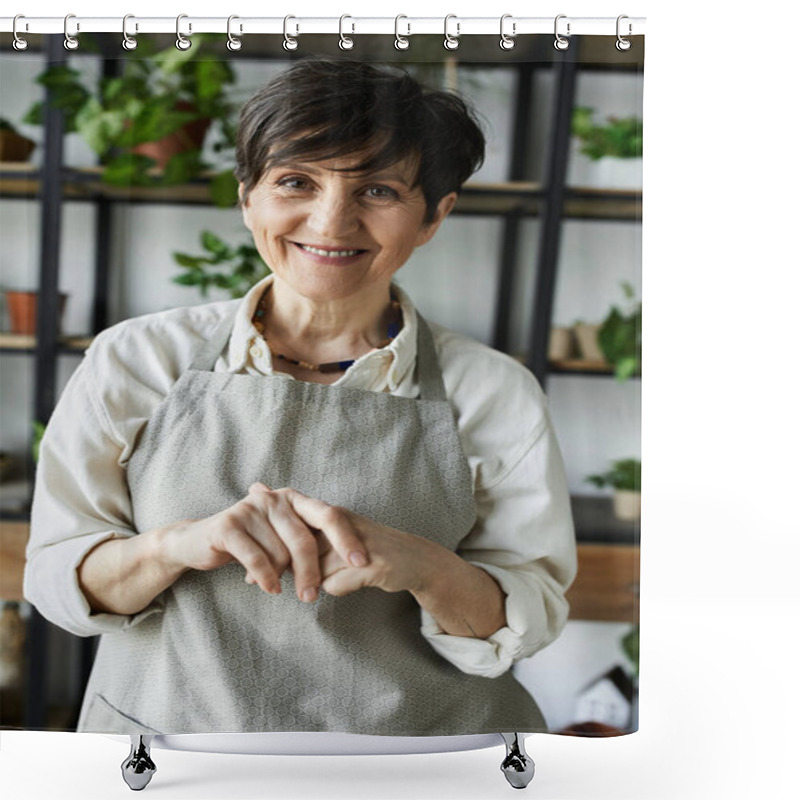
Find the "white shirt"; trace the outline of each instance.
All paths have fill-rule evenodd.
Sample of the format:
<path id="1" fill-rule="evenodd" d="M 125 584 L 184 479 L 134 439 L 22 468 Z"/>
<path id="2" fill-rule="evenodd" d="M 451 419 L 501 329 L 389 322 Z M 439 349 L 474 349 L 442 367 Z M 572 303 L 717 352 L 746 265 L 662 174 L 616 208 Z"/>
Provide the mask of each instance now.
<path id="1" fill-rule="evenodd" d="M 533 375 L 510 357 L 442 327 L 430 324 L 447 394 L 454 411 L 463 448 L 471 469 L 477 509 L 477 524 L 460 545 L 457 553 L 492 576 L 504 591 L 507 625 L 486 639 L 446 635 L 429 614 L 421 609 L 421 633 L 440 655 L 468 674 L 496 677 L 552 641 L 560 633 L 569 612 L 564 595 L 576 572 L 576 552 L 568 491 L 561 456 L 548 416 L 545 397 Z M 66 387 L 41 441 L 23 594 L 51 622 L 81 637 L 121 631 L 162 608 L 158 598 L 136 616 L 92 613 L 77 581 L 77 568 L 89 550 L 110 537 L 135 535 L 126 480 L 126 465 L 145 424 L 234 300 L 156 313 L 123 322 L 98 335 Z M 417 336 L 416 311 L 405 294 L 396 288 L 405 324 L 391 344 L 360 357 L 334 385 L 386 392 L 403 397 L 419 396 L 414 372 Z M 270 351 L 251 322 L 259 298 L 271 276 L 253 288 L 241 302 L 227 349 L 219 357 L 214 371 L 295 378 L 273 370 Z"/>

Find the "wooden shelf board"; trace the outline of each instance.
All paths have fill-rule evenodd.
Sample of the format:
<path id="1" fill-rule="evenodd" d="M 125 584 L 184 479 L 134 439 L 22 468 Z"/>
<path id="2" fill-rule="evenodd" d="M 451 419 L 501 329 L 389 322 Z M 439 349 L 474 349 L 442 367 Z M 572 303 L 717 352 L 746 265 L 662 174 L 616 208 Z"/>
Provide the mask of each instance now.
<path id="1" fill-rule="evenodd" d="M 0 599 L 20 602 L 24 599 L 22 591 L 25 551 L 29 533 L 29 524 L 25 522 L 0 521 Z"/>
<path id="2" fill-rule="evenodd" d="M 7 332 L 2 332 L 0 335 L 0 348 L 10 350 L 33 350 L 36 346 L 36 337 L 32 334 L 19 334 Z M 62 337 L 59 341 L 60 347 L 76 350 L 84 350 L 88 348 L 94 337 L 76 336 Z"/>
<path id="3" fill-rule="evenodd" d="M 580 544 L 578 548 L 578 571 L 576 579 L 566 596 L 570 604 L 570 619 L 596 621 L 611 621 L 635 624 L 639 618 L 639 547 L 630 545 Z"/>

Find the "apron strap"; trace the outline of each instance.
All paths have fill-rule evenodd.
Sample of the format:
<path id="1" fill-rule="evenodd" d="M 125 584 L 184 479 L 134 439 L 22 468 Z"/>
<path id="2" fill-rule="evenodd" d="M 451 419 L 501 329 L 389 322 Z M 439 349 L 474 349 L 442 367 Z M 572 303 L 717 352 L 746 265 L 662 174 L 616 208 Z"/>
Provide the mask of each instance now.
<path id="1" fill-rule="evenodd" d="M 442 375 L 431 331 L 427 323 L 421 315 L 417 312 L 417 378 L 420 390 L 420 399 L 445 401 L 446 397 Z"/>
<path id="2" fill-rule="evenodd" d="M 446 400 L 445 390 L 431 331 L 423 317 L 417 312 L 417 375 L 420 391 L 420 400 Z M 212 371 L 217 359 L 223 351 L 230 338 L 239 305 L 235 304 L 231 312 L 222 318 L 198 352 L 190 366 L 190 370 Z"/>
<path id="3" fill-rule="evenodd" d="M 189 368 L 193 370 L 206 371 L 212 371 L 216 362 L 229 340 L 234 324 L 239 305 L 237 302 L 227 316 L 223 317 L 214 329 L 209 339 L 205 342 L 196 355 Z"/>

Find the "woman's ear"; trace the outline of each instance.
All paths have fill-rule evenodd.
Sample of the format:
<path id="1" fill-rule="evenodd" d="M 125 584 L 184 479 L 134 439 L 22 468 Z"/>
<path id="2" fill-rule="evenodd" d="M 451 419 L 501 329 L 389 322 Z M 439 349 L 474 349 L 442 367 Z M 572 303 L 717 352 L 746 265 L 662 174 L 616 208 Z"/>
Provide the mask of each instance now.
<path id="1" fill-rule="evenodd" d="M 247 228 L 252 231 L 249 216 L 250 218 L 250 208 L 248 199 L 242 199 L 245 197 L 244 184 L 240 182 L 238 186 L 238 197 L 244 223 Z"/>
<path id="2" fill-rule="evenodd" d="M 423 224 L 418 234 L 417 242 L 415 246 L 420 246 L 427 243 L 432 239 L 438 228 L 454 207 L 458 197 L 457 192 L 451 192 L 441 198 L 438 204 L 432 221 Z"/>

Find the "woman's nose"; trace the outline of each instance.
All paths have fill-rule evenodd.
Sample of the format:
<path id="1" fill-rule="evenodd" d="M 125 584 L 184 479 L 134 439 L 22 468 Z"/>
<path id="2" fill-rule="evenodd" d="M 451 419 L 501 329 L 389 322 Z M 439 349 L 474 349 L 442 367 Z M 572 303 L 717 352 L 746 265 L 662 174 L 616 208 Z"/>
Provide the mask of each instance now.
<path id="1" fill-rule="evenodd" d="M 309 225 L 316 234 L 329 240 L 339 239 L 356 231 L 359 225 L 357 204 L 354 199 L 343 192 L 331 191 L 320 193 L 315 199 L 309 217 Z"/>

